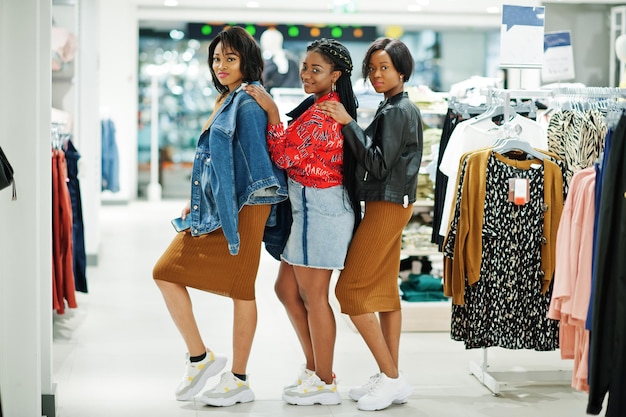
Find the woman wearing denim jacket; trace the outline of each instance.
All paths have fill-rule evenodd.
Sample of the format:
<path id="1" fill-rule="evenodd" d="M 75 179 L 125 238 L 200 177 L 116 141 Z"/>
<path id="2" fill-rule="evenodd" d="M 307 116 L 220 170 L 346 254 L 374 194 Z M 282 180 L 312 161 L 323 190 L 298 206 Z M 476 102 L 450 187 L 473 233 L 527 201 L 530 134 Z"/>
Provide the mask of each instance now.
<path id="1" fill-rule="evenodd" d="M 287 194 L 283 174 L 270 160 L 265 137 L 267 116 L 255 100 L 242 91 L 242 83 L 258 84 L 264 67 L 261 52 L 256 41 L 241 27 L 232 27 L 222 31 L 209 45 L 209 58 L 213 82 L 219 93 L 213 112 L 206 123 L 197 145 L 191 180 L 191 199 L 181 213 L 190 226 L 186 231 L 178 233 L 154 267 L 153 276 L 163 296 L 171 316 L 185 342 L 188 351 L 185 374 L 175 392 L 177 400 L 190 400 L 201 391 L 209 378 L 219 373 L 226 365 L 226 357 L 216 354 L 205 345 L 196 323 L 187 286 L 232 298 L 234 305 L 233 357 L 231 370 L 223 373 L 219 383 L 200 397 L 201 402 L 215 406 L 229 406 L 239 402 L 254 401 L 254 396 L 246 376 L 246 368 L 256 327 L 257 313 L 255 298 L 255 280 L 259 264 L 262 237 L 272 204 L 284 200 Z"/>
<path id="2" fill-rule="evenodd" d="M 340 404 L 341 400 L 333 371 L 333 359 L 336 331 L 335 318 L 329 302 L 329 288 L 332 271 L 343 269 L 347 250 L 360 215 L 360 205 L 353 190 L 355 161 L 353 155 L 344 148 L 344 140 L 340 124 L 319 110 L 318 105 L 325 102 L 343 103 L 354 119 L 357 106 L 351 82 L 352 60 L 346 47 L 334 39 L 319 39 L 310 44 L 302 64 L 300 75 L 305 92 L 312 95 L 288 115 L 293 118 L 286 130 L 282 124 L 277 106 L 262 87 L 249 85 L 244 88 L 268 113 L 268 141 L 272 159 L 287 172 L 289 195 L 293 218 L 291 231 L 281 258 L 281 264 L 275 286 L 277 295 L 284 306 L 300 341 L 306 361 L 295 384 L 285 387 L 282 397 L 286 402 L 297 405 Z"/>
<path id="3" fill-rule="evenodd" d="M 361 129 L 339 103 L 322 103 L 319 107 L 341 124 L 347 146 L 355 153 L 358 164 L 356 172 L 360 199 L 365 202 L 364 216 L 351 244 L 344 269 L 339 277 L 335 292 L 343 313 L 348 314 L 374 356 L 379 370 L 367 383 L 349 390 L 349 397 L 357 402 L 360 410 L 381 410 L 391 405 L 406 403 L 413 389 L 399 370 L 399 349 L 401 330 L 401 309 L 398 285 L 402 231 L 411 218 L 416 197 L 417 179 L 422 157 L 423 137 L 421 116 L 418 108 L 409 98 L 403 87 L 413 73 L 413 59 L 407 46 L 401 41 L 382 37 L 370 45 L 362 64 L 363 79 L 369 79 L 376 92 L 384 94 L 384 100 L 377 109 L 374 119 L 365 130 Z"/>

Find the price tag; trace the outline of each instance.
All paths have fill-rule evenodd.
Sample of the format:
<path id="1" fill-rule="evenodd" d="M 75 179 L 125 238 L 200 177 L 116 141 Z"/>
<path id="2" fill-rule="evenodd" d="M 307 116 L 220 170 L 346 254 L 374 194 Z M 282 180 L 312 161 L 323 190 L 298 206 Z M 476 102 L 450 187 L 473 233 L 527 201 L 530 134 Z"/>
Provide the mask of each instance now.
<path id="1" fill-rule="evenodd" d="M 528 203 L 530 197 L 529 182 L 528 178 L 510 178 L 509 181 L 509 186 L 508 201 L 512 202 L 516 205 L 523 205 Z"/>

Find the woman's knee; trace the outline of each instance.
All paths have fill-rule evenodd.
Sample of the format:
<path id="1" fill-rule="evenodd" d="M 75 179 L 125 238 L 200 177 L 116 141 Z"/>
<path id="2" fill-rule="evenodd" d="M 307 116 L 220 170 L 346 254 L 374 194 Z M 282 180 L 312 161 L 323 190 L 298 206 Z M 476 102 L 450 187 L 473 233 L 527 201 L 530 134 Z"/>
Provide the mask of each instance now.
<path id="1" fill-rule="evenodd" d="M 182 287 L 178 284 L 167 281 L 154 277 L 154 281 L 155 283 L 162 293 L 166 293 L 180 288 Z"/>
<path id="2" fill-rule="evenodd" d="M 290 305 L 294 303 L 301 303 L 300 295 L 297 286 L 290 283 L 286 283 L 285 281 L 277 280 L 274 286 L 274 290 L 276 295 L 280 302 L 284 305 Z"/>

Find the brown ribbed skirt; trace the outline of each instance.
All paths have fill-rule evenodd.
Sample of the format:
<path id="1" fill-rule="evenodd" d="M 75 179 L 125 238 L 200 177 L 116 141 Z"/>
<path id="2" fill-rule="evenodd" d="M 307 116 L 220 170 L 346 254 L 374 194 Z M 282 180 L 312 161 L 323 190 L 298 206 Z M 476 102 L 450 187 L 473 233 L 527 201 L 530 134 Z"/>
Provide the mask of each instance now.
<path id="1" fill-rule="evenodd" d="M 412 215 L 412 205 L 406 208 L 399 204 L 381 201 L 366 202 L 365 214 L 353 238 L 348 251 L 344 269 L 340 274 L 335 290 L 342 312 L 349 315 L 359 315 L 364 313 L 394 311 L 401 309 L 398 285 L 402 232 Z"/>
<path id="2" fill-rule="evenodd" d="M 240 236 L 240 247 L 238 255 L 233 256 L 229 253 L 227 241 L 221 229 L 194 238 L 189 232 L 177 233 L 172 242 L 157 262 L 153 270 L 153 278 L 183 285 L 236 299 L 249 300 L 255 299 L 255 283 L 260 259 L 262 239 L 266 222 L 270 211 L 270 205 L 245 205 L 239 213 L 239 222 L 238 229 Z"/>

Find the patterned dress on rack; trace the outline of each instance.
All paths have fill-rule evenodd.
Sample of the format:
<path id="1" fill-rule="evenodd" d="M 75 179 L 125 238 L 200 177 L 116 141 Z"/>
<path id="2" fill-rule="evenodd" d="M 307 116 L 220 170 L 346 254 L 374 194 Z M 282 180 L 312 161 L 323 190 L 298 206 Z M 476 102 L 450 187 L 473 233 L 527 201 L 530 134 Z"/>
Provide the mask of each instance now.
<path id="1" fill-rule="evenodd" d="M 548 149 L 559 157 L 564 163 L 565 170 L 564 183 L 564 188 L 567 193 L 573 175 L 580 170 L 593 166 L 604 150 L 604 142 L 608 129 L 605 116 L 598 110 L 589 110 L 585 111 L 575 110 L 566 110 L 552 115 L 547 129 Z"/>
<path id="2" fill-rule="evenodd" d="M 507 157 L 492 153 L 487 162 L 486 184 L 476 184 L 475 186 L 486 186 L 486 192 L 482 238 L 482 260 L 480 270 L 480 278 L 474 286 L 465 285 L 465 305 L 452 305 L 451 337 L 455 340 L 465 342 L 466 349 L 496 346 L 509 349 L 532 349 L 540 351 L 554 350 L 558 348 L 558 321 L 546 318 L 552 290 L 542 293 L 541 251 L 543 236 L 544 197 L 543 164 L 536 164 L 536 168 L 520 169 L 507 162 Z M 508 201 L 509 178 L 529 178 L 530 201 L 520 206 Z M 454 249 L 454 231 L 444 247 L 445 256 L 452 256 Z M 457 200 L 455 213 L 452 224 L 453 229 L 457 224 L 461 196 Z M 461 170 L 459 188 L 468 166 L 464 163 Z"/>

